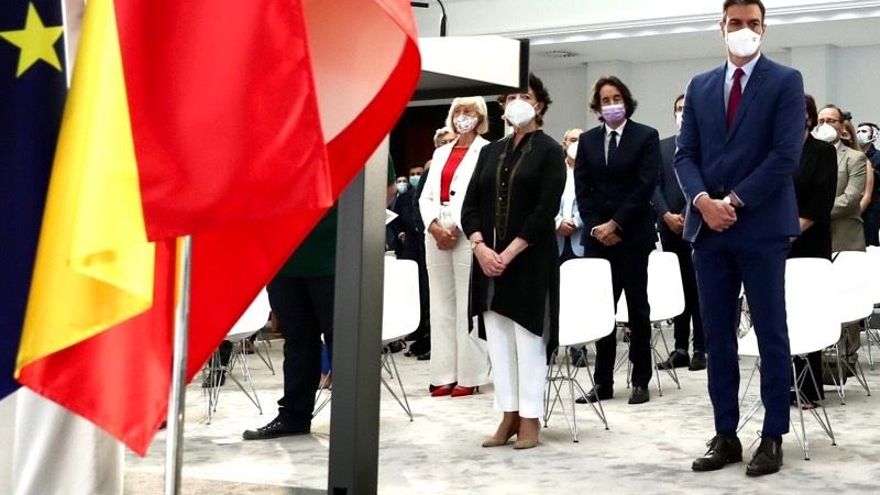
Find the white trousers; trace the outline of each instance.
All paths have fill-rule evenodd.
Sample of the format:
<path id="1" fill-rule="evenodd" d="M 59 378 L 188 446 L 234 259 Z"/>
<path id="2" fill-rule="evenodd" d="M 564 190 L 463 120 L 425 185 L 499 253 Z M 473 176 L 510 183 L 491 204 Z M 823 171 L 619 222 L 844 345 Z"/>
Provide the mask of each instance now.
<path id="1" fill-rule="evenodd" d="M 468 331 L 468 295 L 472 254 L 468 240 L 460 231 L 458 241 L 452 250 L 439 250 L 435 240 L 430 234 L 426 235 L 426 264 L 429 282 L 430 296 L 431 348 L 430 371 L 431 385 L 443 385 L 457 382 L 459 386 L 471 387 L 489 383 L 489 362 L 485 342 Z"/>
<path id="2" fill-rule="evenodd" d="M 488 341 L 488 349 L 494 372 L 495 398 L 496 409 L 505 412 L 519 411 L 520 418 L 539 418 L 543 416 L 544 406 L 544 392 L 548 367 L 546 363 L 546 343 L 543 337 L 535 335 L 512 320 L 493 311 L 486 311 L 483 315 Z"/>

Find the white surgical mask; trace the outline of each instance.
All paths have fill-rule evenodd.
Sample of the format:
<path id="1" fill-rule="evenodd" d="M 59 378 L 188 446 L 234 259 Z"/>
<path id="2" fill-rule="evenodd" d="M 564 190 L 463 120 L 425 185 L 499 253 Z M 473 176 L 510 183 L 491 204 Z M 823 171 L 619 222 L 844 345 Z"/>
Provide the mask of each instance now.
<path id="1" fill-rule="evenodd" d="M 459 134 L 464 134 L 469 132 L 476 128 L 478 122 L 478 118 L 462 114 L 455 117 L 453 122 L 454 126 Z"/>
<path id="2" fill-rule="evenodd" d="M 507 104 L 503 117 L 510 125 L 516 128 L 520 128 L 528 124 L 531 120 L 535 118 L 536 112 L 533 106 L 521 99 L 518 98 Z"/>
<path id="3" fill-rule="evenodd" d="M 857 139 L 860 144 L 864 145 L 876 142 L 876 133 L 869 129 L 867 130 L 857 130 Z"/>
<path id="4" fill-rule="evenodd" d="M 754 55 L 758 50 L 761 44 L 761 36 L 748 28 L 744 28 L 737 31 L 731 32 L 727 32 L 726 39 L 727 46 L 731 53 L 739 57 L 748 57 Z"/>
<path id="5" fill-rule="evenodd" d="M 419 181 L 420 183 L 421 174 L 417 174 L 409 177 L 409 182 L 412 187 L 418 187 Z"/>
<path id="6" fill-rule="evenodd" d="M 579 142 L 569 143 L 567 150 L 566 151 L 567 156 L 572 160 L 576 159 L 578 143 Z"/>
<path id="7" fill-rule="evenodd" d="M 398 182 L 396 185 L 398 193 L 401 194 L 405 193 L 408 187 L 408 184 L 404 182 Z"/>
<path id="8" fill-rule="evenodd" d="M 683 112 L 675 112 L 675 120 L 677 128 L 680 131 L 682 125 L 683 117 Z"/>
<path id="9" fill-rule="evenodd" d="M 830 143 L 835 142 L 838 138 L 838 133 L 836 129 L 830 125 L 826 123 L 819 126 L 814 129 L 812 133 L 813 137 L 820 140 Z"/>

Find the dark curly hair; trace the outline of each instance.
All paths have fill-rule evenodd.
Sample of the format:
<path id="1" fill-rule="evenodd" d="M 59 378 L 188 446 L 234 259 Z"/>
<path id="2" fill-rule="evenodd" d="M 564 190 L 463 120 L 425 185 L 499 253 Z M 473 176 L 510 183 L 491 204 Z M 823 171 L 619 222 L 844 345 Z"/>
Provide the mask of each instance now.
<path id="1" fill-rule="evenodd" d="M 536 122 L 539 126 L 543 126 L 543 117 L 546 113 L 549 107 L 553 102 L 542 80 L 533 73 L 529 73 L 529 83 L 528 85 L 534 94 L 537 102 L 543 103 L 543 109 L 536 116 Z M 503 107 L 505 103 L 507 96 L 511 94 L 519 94 L 518 92 L 516 93 L 508 93 L 499 95 L 496 101 Z"/>
<path id="2" fill-rule="evenodd" d="M 598 79 L 593 86 L 592 91 L 592 98 L 589 104 L 589 108 L 598 114 L 600 120 L 604 122 L 604 120 L 601 116 L 601 102 L 600 91 L 605 85 L 610 85 L 616 88 L 621 94 L 623 98 L 626 111 L 626 117 L 629 118 L 633 115 L 639 103 L 634 99 L 630 90 L 620 79 L 615 76 L 605 76 Z"/>

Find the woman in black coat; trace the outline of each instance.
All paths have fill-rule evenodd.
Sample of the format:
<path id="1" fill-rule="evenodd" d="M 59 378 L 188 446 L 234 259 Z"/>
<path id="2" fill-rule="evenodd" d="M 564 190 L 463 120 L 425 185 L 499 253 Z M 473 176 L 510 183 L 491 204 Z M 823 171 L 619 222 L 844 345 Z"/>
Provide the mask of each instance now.
<path id="1" fill-rule="evenodd" d="M 548 350 L 556 346 L 558 331 L 559 280 L 554 221 L 565 183 L 564 152 L 559 144 L 540 130 L 543 116 L 551 102 L 549 95 L 540 79 L 530 74 L 528 92 L 505 95 L 498 100 L 505 109 L 504 118 L 516 129 L 513 134 L 486 146 L 481 151 L 464 202 L 462 212 L 462 228 L 472 245 L 475 261 L 472 268 L 469 316 L 477 318 L 481 337 L 485 335 L 494 372 L 496 408 L 503 410 L 503 419 L 495 434 L 483 443 L 484 448 L 505 445 L 513 435 L 517 434 L 516 450 L 537 446 L 543 406 Z"/>
<path id="2" fill-rule="evenodd" d="M 830 220 L 830 214 L 835 200 L 837 175 L 837 153 L 835 147 L 828 143 L 815 139 L 809 132 L 816 124 L 818 116 L 816 104 L 812 97 L 806 95 L 806 135 L 801 158 L 801 165 L 793 177 L 798 208 L 801 234 L 792 244 L 789 258 L 808 257 L 831 259 L 832 250 Z M 824 391 L 822 385 L 821 350 L 807 355 L 807 360 L 796 357 L 795 362 L 797 373 L 808 363 L 819 387 L 814 387 L 812 380 L 808 376 L 802 385 L 802 392 L 809 403 L 824 399 Z"/>

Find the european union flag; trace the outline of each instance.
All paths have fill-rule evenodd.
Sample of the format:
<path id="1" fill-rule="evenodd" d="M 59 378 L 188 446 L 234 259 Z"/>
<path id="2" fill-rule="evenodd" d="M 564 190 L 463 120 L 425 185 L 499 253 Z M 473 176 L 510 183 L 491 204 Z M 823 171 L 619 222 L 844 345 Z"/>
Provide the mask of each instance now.
<path id="1" fill-rule="evenodd" d="M 0 12 L 0 285 L 3 289 L 0 298 L 0 399 L 13 392 L 18 386 L 13 377 L 46 195 L 61 119 L 66 88 L 61 2 L 57 0 L 4 0 Z"/>

